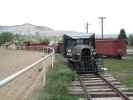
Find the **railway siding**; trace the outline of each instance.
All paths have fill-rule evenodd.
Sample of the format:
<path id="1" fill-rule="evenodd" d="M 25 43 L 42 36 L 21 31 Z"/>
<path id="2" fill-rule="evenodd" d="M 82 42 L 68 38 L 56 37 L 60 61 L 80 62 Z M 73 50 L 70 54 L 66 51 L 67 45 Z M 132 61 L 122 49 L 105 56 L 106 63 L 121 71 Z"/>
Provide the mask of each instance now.
<path id="1" fill-rule="evenodd" d="M 99 74 L 103 76 L 101 76 L 93 74 L 80 74 L 80 80 L 73 81 L 71 85 L 68 89 L 69 89 L 69 93 L 72 95 L 79 96 L 82 98 L 89 98 L 89 100 L 107 100 L 105 99 L 110 100 L 131 100 L 131 99 L 133 100 L 133 89 L 126 88 L 123 84 L 122 86 L 121 83 L 114 78 L 111 74 L 107 73 L 102 73 L 104 74 Z M 118 91 L 114 91 L 114 87 L 116 90 Z M 112 84 L 112 88 L 111 86 Z M 106 82 L 107 81 L 109 82 Z"/>

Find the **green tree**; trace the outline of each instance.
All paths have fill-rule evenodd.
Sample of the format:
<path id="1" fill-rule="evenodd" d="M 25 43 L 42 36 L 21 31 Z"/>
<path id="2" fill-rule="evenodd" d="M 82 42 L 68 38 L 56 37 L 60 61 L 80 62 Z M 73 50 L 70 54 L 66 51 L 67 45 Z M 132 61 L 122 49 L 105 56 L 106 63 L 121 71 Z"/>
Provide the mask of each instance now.
<path id="1" fill-rule="evenodd" d="M 122 28 L 121 30 L 120 28 L 120 32 L 118 36 L 119 39 L 123 39 L 127 45 L 128 43 L 127 36 L 125 31 L 126 30 Z"/>
<path id="2" fill-rule="evenodd" d="M 25 40 L 24 36 L 19 34 L 17 34 L 13 37 L 15 38 L 15 43 L 18 45 L 22 45 Z"/>
<path id="3" fill-rule="evenodd" d="M 14 37 L 13 33 L 7 32 L 4 32 L 0 33 L 0 45 L 5 43 L 8 42 L 12 41 L 14 38 Z"/>

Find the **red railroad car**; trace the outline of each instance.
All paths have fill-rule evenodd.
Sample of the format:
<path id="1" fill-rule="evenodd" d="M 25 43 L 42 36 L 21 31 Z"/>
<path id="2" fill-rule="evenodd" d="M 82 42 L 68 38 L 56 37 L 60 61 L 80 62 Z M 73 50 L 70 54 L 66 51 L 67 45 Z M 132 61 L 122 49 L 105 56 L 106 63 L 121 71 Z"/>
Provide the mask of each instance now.
<path id="1" fill-rule="evenodd" d="M 116 57 L 121 58 L 121 57 L 126 55 L 128 53 L 126 51 L 127 47 L 124 41 L 119 39 L 110 39 L 98 40 L 97 38 L 96 43 L 96 51 L 97 53 L 105 56 Z"/>
<path id="2" fill-rule="evenodd" d="M 25 44 L 25 49 L 40 49 L 48 47 L 48 45 L 36 43 L 31 43 L 29 44 Z"/>
<path id="3" fill-rule="evenodd" d="M 27 43 L 29 44 L 25 44 L 24 47 L 25 49 L 34 50 L 42 50 L 48 48 L 54 48 L 56 52 L 57 51 L 57 47 L 58 46 L 54 45 L 49 46 L 48 44 L 36 43 Z M 50 52 L 52 50 L 47 51 Z"/>

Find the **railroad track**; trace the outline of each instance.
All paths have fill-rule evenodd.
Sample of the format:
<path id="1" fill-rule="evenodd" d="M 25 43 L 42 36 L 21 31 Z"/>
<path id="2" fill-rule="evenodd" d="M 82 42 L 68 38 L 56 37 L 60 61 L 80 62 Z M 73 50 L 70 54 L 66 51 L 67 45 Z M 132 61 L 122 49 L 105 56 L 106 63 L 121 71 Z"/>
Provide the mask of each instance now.
<path id="1" fill-rule="evenodd" d="M 116 80 L 113 76 L 108 73 L 104 73 L 100 74 L 79 74 L 79 80 L 75 81 L 74 80 L 69 88 L 69 91 L 71 95 L 79 96 L 85 100 L 133 100 L 133 89 L 129 89 L 124 86 L 120 84 L 120 82 Z"/>

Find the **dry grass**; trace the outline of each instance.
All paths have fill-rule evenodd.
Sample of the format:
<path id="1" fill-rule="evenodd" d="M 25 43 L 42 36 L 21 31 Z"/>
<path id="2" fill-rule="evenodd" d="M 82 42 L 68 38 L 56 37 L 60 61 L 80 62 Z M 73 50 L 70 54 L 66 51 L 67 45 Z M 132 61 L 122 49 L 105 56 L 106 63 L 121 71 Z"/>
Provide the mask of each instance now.
<path id="1" fill-rule="evenodd" d="M 22 69 L 26 67 L 26 66 L 31 64 L 42 57 L 43 54 L 38 52 L 26 51 L 18 50 L 14 50 L 0 49 L 0 79 L 2 79 Z M 37 67 L 33 68 L 33 69 L 18 77 L 14 80 L 2 88 L 0 90 L 0 98 L 2 98 L 2 100 L 27 100 L 26 98 L 33 92 L 32 90 L 33 88 L 31 87 L 35 86 L 36 87 L 38 83 L 36 83 L 36 80 L 38 80 L 38 76 L 40 75 L 40 71 L 39 73 Z"/>

